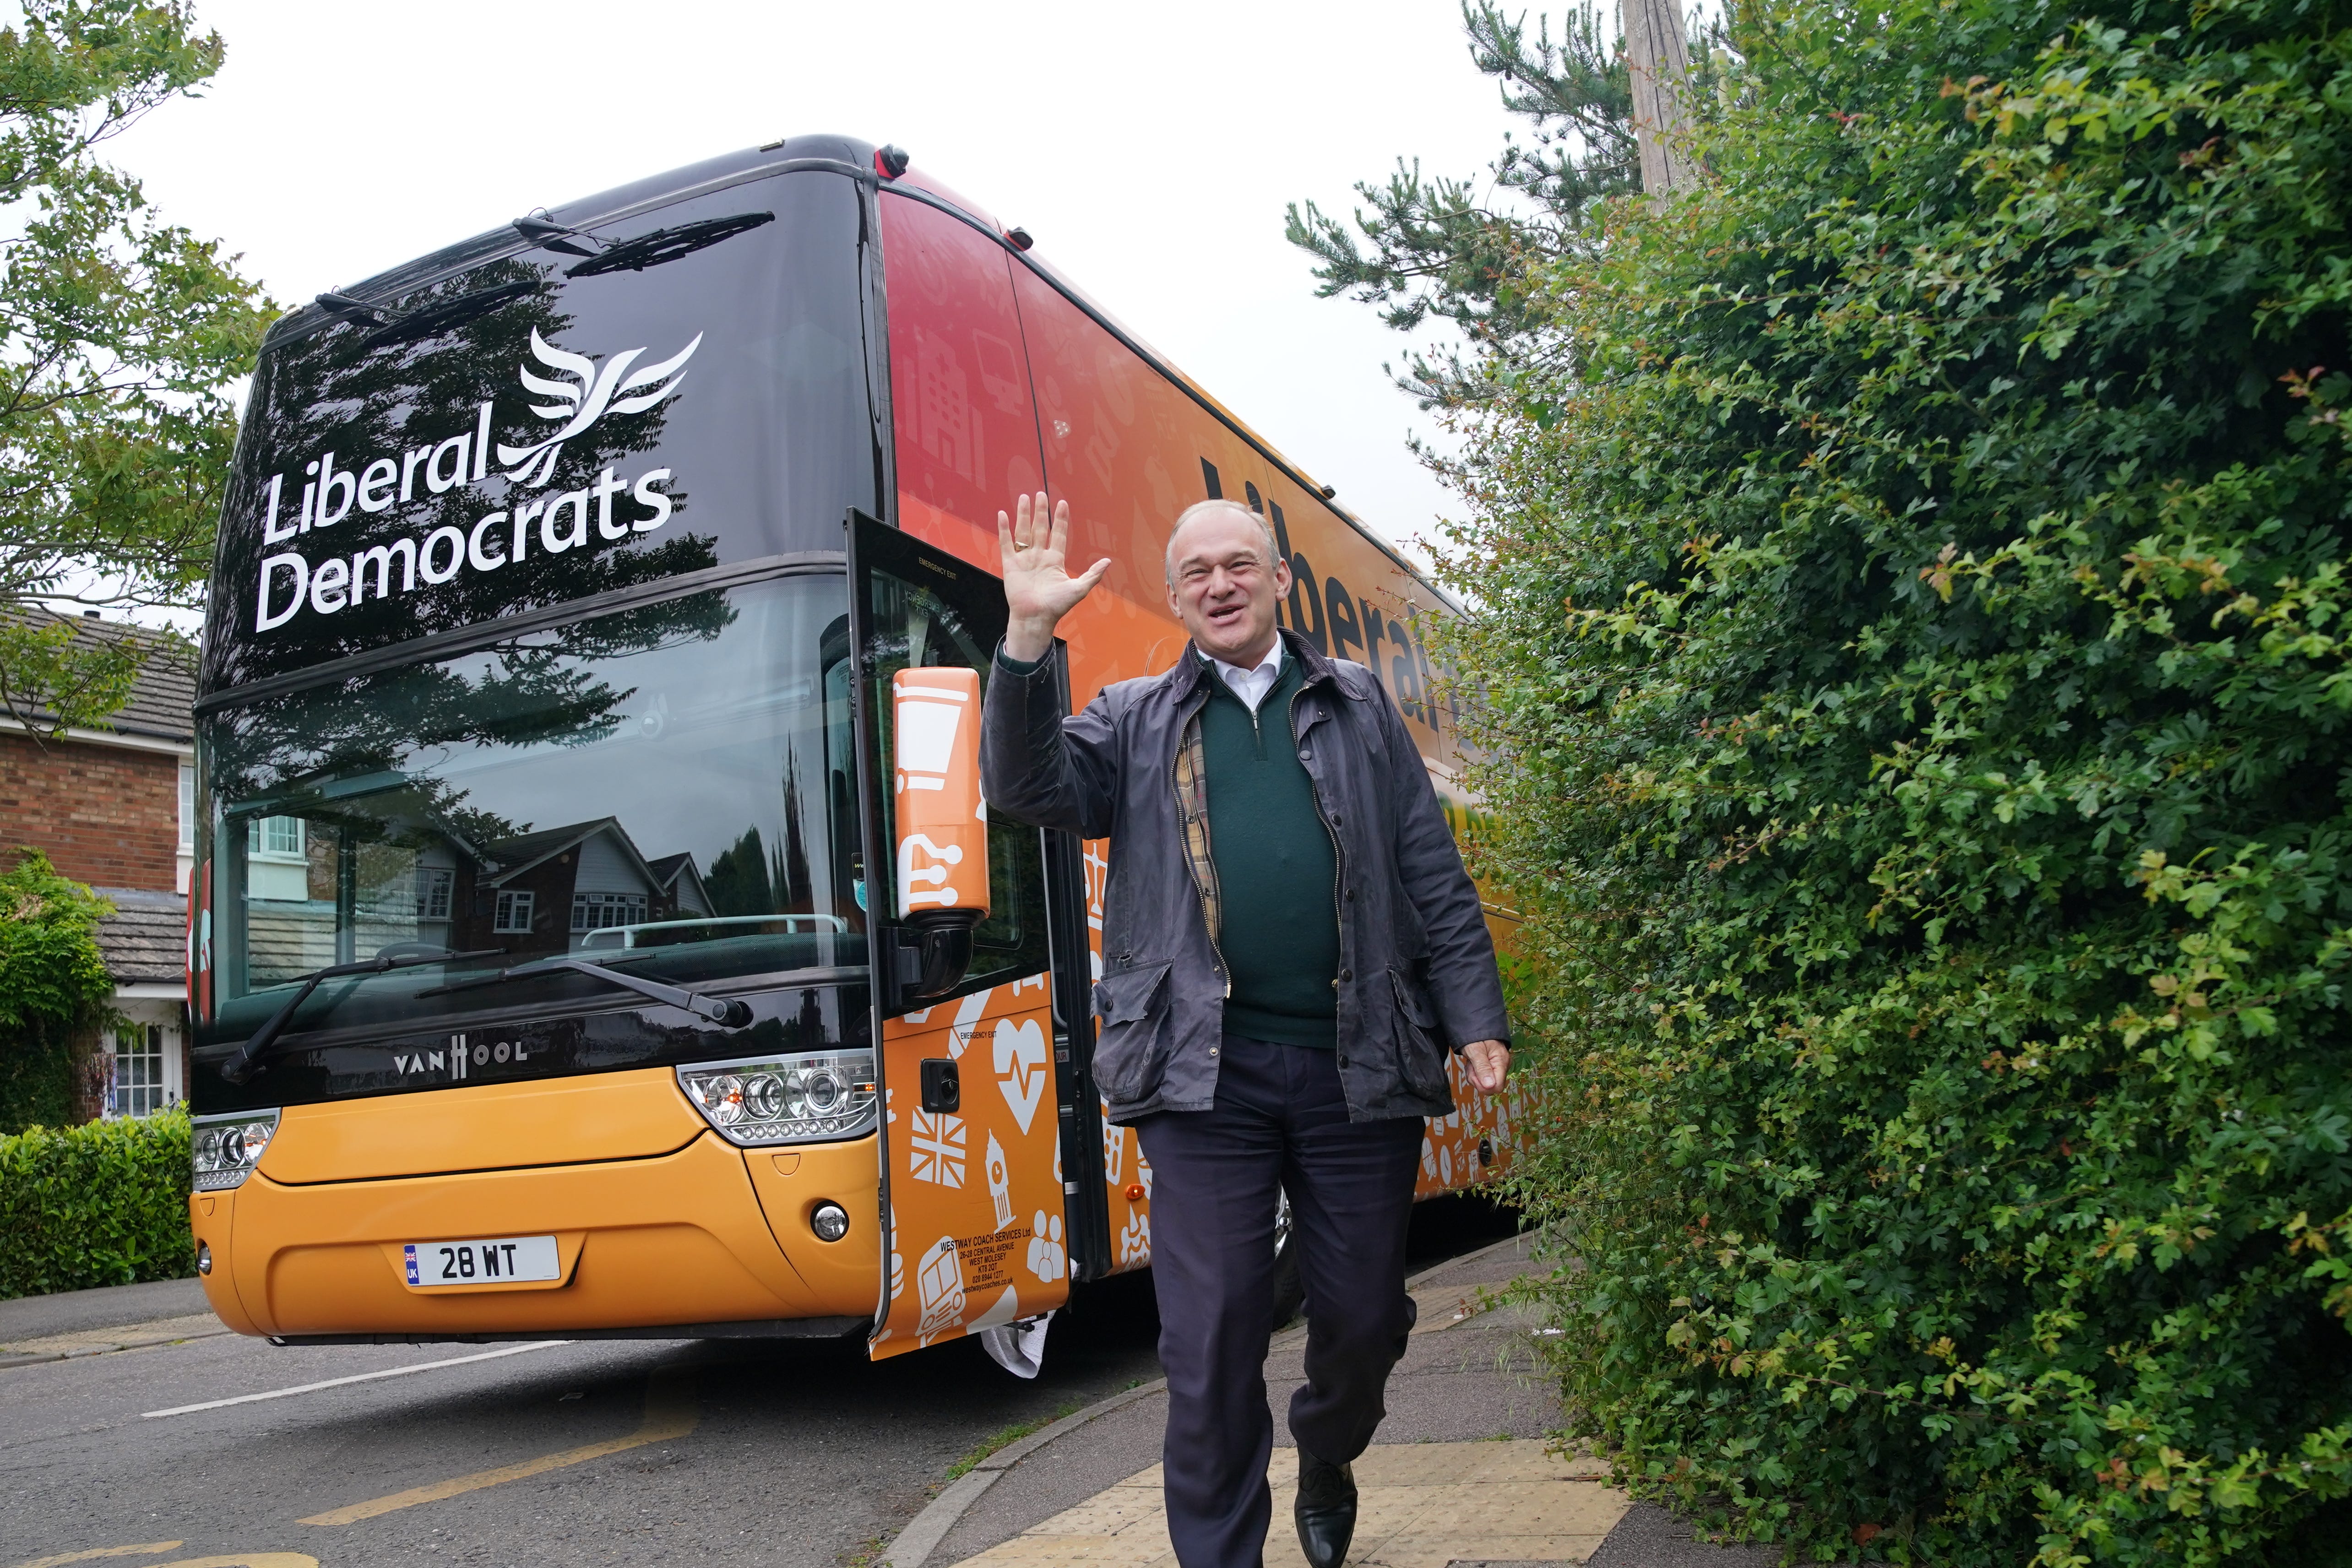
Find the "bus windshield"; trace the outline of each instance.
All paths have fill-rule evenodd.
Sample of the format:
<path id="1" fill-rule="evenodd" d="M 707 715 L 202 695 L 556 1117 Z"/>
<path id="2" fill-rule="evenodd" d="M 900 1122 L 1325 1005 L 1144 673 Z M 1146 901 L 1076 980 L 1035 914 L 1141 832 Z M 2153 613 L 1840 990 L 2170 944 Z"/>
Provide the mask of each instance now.
<path id="1" fill-rule="evenodd" d="M 845 579 L 831 571 L 691 593 L 492 643 L 471 653 L 254 700 L 206 718 L 215 1008 L 207 1044 L 247 1037 L 322 966 L 445 952 L 483 955 L 330 980 L 303 1003 L 288 1031 L 427 1028 L 479 1009 L 642 1006 L 640 999 L 592 975 L 564 969 L 499 980 L 501 970 L 566 954 L 677 986 L 866 963 L 861 859 L 857 846 Z"/>

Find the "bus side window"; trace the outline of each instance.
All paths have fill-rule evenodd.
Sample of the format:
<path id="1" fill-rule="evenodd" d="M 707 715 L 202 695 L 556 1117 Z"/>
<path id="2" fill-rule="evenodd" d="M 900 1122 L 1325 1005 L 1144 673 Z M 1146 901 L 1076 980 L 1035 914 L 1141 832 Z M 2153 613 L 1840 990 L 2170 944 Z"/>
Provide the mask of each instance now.
<path id="1" fill-rule="evenodd" d="M 879 204 L 889 287 L 888 328 L 900 527 L 912 535 L 977 563 L 992 563 L 995 554 L 994 517 L 1011 497 L 1045 488 L 1036 423 L 1007 257 L 1001 245 L 949 214 L 911 200 L 886 197 Z"/>
<path id="2" fill-rule="evenodd" d="M 1013 822 L 992 822 L 989 834 L 991 906 L 989 916 L 974 930 L 974 970 L 995 967 L 1002 958 L 1019 955 L 1032 934 L 1043 931 L 1045 915 L 1045 883 L 1039 836 L 1035 831 Z"/>

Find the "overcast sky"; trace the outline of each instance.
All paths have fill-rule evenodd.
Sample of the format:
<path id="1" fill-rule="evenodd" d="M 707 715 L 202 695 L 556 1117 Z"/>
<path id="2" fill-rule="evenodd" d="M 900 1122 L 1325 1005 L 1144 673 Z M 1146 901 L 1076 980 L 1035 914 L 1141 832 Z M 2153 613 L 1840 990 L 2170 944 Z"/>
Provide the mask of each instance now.
<path id="1" fill-rule="evenodd" d="M 1282 239 L 1285 202 L 1307 197 L 1346 211 L 1356 180 L 1381 178 L 1401 153 L 1435 172 L 1482 173 L 1507 124 L 1493 82 L 1472 68 L 1453 0 L 1360 0 L 1349 5 L 1200 0 L 1181 7 L 997 4 L 623 4 L 421 0 L 393 7 L 263 0 L 197 0 L 198 20 L 224 35 L 227 64 L 202 99 L 170 104 L 110 146 L 169 219 L 226 242 L 281 303 L 291 304 L 523 214 L 732 149 L 817 131 L 902 144 L 920 166 L 1037 239 L 1037 249 L 1389 538 L 1408 544 L 1448 507 L 1448 497 L 1404 448 L 1407 433 L 1430 424 L 1381 372 L 1407 345 L 1361 304 L 1314 298 L 1307 257 Z"/>

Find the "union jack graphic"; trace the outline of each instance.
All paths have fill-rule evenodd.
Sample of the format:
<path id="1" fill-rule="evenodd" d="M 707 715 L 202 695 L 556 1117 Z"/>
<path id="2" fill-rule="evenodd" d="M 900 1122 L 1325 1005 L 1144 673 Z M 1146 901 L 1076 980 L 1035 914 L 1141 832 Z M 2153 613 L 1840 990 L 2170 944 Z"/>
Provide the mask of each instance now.
<path id="1" fill-rule="evenodd" d="M 911 1178 L 959 1189 L 964 1185 L 967 1130 L 962 1117 L 944 1113 L 935 1114 L 919 1110 L 912 1112 L 910 1173 Z"/>

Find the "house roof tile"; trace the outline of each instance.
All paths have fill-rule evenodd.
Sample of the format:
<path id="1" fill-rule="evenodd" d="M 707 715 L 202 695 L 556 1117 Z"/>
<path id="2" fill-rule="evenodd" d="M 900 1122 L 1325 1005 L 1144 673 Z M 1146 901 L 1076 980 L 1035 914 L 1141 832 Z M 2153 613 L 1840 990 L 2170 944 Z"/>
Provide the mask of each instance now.
<path id="1" fill-rule="evenodd" d="M 109 971 L 117 984 L 177 984 L 184 982 L 187 899 L 184 894 L 121 888 L 94 889 L 114 905 L 114 912 L 101 918 L 96 937 Z"/>
<path id="2" fill-rule="evenodd" d="M 75 644 L 130 640 L 148 646 L 151 654 L 136 678 L 128 702 L 109 720 L 107 727 L 122 734 L 190 744 L 193 740 L 193 706 L 196 692 L 195 672 L 187 656 L 186 645 L 162 632 L 126 622 L 64 616 L 40 608 L 14 612 L 39 623 L 63 622 L 73 626 Z M 54 713 L 36 705 L 28 712 L 20 709 L 8 716 L 37 726 L 54 722 Z"/>

